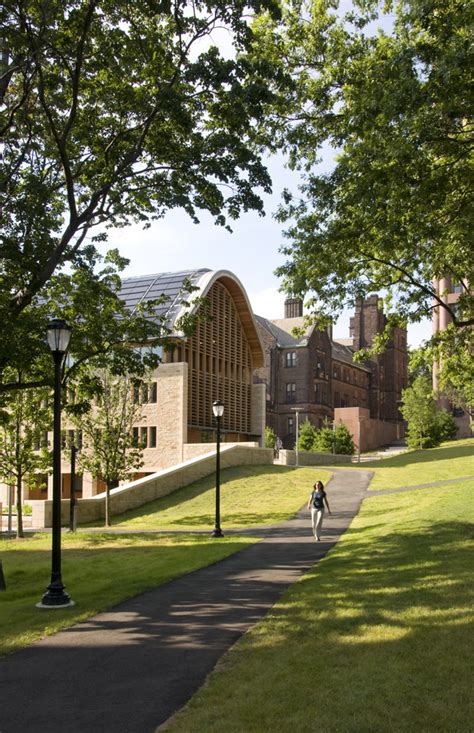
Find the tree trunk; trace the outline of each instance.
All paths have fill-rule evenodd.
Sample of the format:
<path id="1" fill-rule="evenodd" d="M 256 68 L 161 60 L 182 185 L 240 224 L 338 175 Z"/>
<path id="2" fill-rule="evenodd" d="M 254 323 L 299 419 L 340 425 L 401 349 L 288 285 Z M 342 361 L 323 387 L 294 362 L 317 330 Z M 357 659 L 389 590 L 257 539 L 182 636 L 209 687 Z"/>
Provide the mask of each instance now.
<path id="1" fill-rule="evenodd" d="M 111 483 L 107 480 L 106 487 L 105 510 L 105 526 L 108 527 L 110 526 L 110 493 Z"/>
<path id="2" fill-rule="evenodd" d="M 22 506 L 22 475 L 18 474 L 17 478 L 16 497 L 17 519 L 17 530 L 16 535 L 17 539 L 24 537 L 23 525 Z"/>

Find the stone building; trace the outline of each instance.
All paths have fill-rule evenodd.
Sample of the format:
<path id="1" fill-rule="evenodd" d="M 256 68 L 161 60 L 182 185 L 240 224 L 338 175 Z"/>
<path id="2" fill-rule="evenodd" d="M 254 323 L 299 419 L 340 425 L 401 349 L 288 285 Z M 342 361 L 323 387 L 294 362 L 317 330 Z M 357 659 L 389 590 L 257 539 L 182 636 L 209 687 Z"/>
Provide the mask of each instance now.
<path id="1" fill-rule="evenodd" d="M 344 421 L 363 451 L 395 440 L 403 436 L 403 421 L 398 409 L 402 390 L 407 386 L 407 343 L 405 330 L 397 328 L 383 353 L 364 363 L 354 362 L 354 354 L 357 350 L 371 346 L 376 335 L 383 331 L 386 322 L 378 295 L 371 295 L 365 300 L 357 300 L 354 316 L 350 320 L 350 338 L 334 340 L 330 331 L 320 331 L 313 326 L 304 327 L 302 300 L 290 299 L 285 302 L 285 318 L 273 320 L 256 317 L 265 351 L 265 364 L 254 373 L 255 382 L 266 384 L 266 404 L 267 424 L 273 428 L 287 448 L 293 447 L 296 437 L 296 415 L 300 423 L 307 418 L 318 428 L 326 421 Z"/>
<path id="2" fill-rule="evenodd" d="M 215 441 L 216 426 L 211 404 L 217 399 L 223 400 L 225 407 L 221 423 L 222 441 L 259 443 L 265 426 L 264 386 L 253 383 L 253 371 L 263 365 L 263 349 L 247 294 L 237 277 L 229 271 L 196 270 L 123 278 L 121 296 L 131 310 L 146 300 L 155 299 L 164 294 L 167 300 L 156 309 L 157 316 L 165 315 L 167 324 L 171 331 L 171 346 L 168 350 L 158 347 L 162 361 L 141 392 L 129 398 L 142 401 L 142 416 L 134 428 L 135 437 L 143 446 L 144 465 L 137 478 L 176 464 L 209 450 L 207 443 Z M 25 500 L 52 498 L 52 477 L 43 477 L 37 489 L 25 489 Z M 79 481 L 79 497 L 90 497 L 105 489 L 105 485 L 85 474 Z M 199 315 L 205 307 L 206 316 L 198 321 L 193 335 L 187 338 L 179 328 L 180 318 L 186 313 Z M 62 491 L 63 499 L 70 496 L 71 471 L 69 450 L 63 450 Z M 187 294 L 182 287 L 188 281 L 195 290 Z M 64 433 L 72 433 L 63 422 Z M 6 501 L 6 496 L 0 495 L 0 501 Z"/>

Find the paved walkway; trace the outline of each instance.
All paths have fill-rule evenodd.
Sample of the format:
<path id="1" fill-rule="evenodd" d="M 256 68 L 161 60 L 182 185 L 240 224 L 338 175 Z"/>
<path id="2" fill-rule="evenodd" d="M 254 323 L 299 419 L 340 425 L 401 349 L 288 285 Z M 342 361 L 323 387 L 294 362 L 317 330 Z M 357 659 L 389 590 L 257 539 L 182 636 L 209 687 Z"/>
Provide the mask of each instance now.
<path id="1" fill-rule="evenodd" d="M 311 535 L 309 513 L 304 508 L 291 520 L 275 527 L 259 530 L 264 540 L 220 562 L 138 596 L 88 620 L 0 660 L 0 733 L 151 733 L 185 704 L 201 685 L 220 657 L 241 635 L 263 617 L 286 589 L 328 552 L 349 525 L 366 493 L 370 473 L 365 471 L 351 472 L 334 470 L 334 475 L 327 488 L 332 514 L 325 517 L 322 542 L 317 543 Z"/>

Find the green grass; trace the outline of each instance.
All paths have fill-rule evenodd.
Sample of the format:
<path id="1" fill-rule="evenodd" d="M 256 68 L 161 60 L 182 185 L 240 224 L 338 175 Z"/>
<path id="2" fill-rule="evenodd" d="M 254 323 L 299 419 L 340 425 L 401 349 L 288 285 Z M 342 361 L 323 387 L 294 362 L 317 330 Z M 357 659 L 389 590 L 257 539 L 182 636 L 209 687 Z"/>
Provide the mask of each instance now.
<path id="1" fill-rule="evenodd" d="M 114 519 L 115 528 L 123 530 L 123 534 L 81 533 L 75 536 L 63 534 L 62 573 L 66 588 L 77 605 L 69 609 L 48 611 L 34 608 L 46 589 L 50 576 L 51 536 L 38 534 L 22 540 L 0 540 L 0 550 L 7 587 L 0 597 L 0 627 L 3 631 L 0 640 L 0 654 L 4 654 L 87 618 L 124 600 L 170 580 L 217 561 L 242 549 L 257 538 L 226 537 L 218 542 L 207 537 L 185 534 L 174 536 L 126 534 L 127 530 L 173 529 L 186 530 L 211 529 L 214 525 L 215 497 L 214 477 L 197 482 L 155 502 Z M 305 503 L 316 478 L 328 479 L 331 473 L 311 468 L 293 468 L 252 466 L 226 469 L 222 473 L 221 500 L 221 522 L 224 529 L 234 526 L 247 527 L 277 523 L 290 517 Z"/>
<path id="2" fill-rule="evenodd" d="M 0 539 L 0 553 L 7 590 L 0 593 L 0 654 L 8 653 L 111 607 L 119 602 L 185 574 L 218 561 L 242 549 L 258 539 L 237 537 L 214 540 L 206 536 L 185 535 L 173 536 L 84 534 L 74 535 L 63 534 L 62 543 L 62 575 L 67 591 L 77 605 L 68 609 L 47 610 L 35 608 L 35 604 L 40 601 L 50 580 L 51 560 L 51 535 L 38 534 L 22 540 Z"/>
<path id="3" fill-rule="evenodd" d="M 410 451 L 388 458 L 383 458 L 379 460 L 365 461 L 359 465 L 342 469 L 349 471 L 358 470 L 371 471 L 375 474 L 369 486 L 370 490 L 386 489 L 420 485 L 431 482 L 449 480 L 469 476 L 474 478 L 474 439 L 466 439 L 453 442 L 447 442 L 438 447 L 421 451 Z"/>
<path id="4" fill-rule="evenodd" d="M 279 523 L 291 517 L 307 500 L 315 481 L 320 478 L 326 483 L 332 472 L 321 469 L 272 466 L 241 466 L 224 469 L 221 475 L 221 499 L 220 504 L 221 522 L 222 528 L 241 528 Z M 112 524 L 119 529 L 143 529 L 200 530 L 214 527 L 215 512 L 215 477 L 210 476 L 136 509 L 111 518 Z"/>
<path id="5" fill-rule="evenodd" d="M 362 468 L 375 471 L 375 475 L 370 485 L 370 489 L 398 488 L 404 486 L 414 486 L 430 482 L 452 479 L 469 476 L 474 476 L 474 439 L 468 439 L 445 443 L 436 448 L 419 451 L 412 451 L 389 458 L 364 463 Z"/>
<path id="6" fill-rule="evenodd" d="M 291 732 L 307 733 L 379 733 L 398 731 L 418 733 L 467 733 L 473 730 L 472 659 L 474 618 L 472 530 L 474 487 L 474 480 L 431 491 L 424 490 L 374 497 L 365 500 L 360 513 L 336 547 L 298 583 L 294 584 L 267 616 L 224 656 L 204 687 L 166 727 L 168 733 L 226 732 L 233 733 Z M 429 465 L 425 463 L 425 481 L 430 479 Z"/>

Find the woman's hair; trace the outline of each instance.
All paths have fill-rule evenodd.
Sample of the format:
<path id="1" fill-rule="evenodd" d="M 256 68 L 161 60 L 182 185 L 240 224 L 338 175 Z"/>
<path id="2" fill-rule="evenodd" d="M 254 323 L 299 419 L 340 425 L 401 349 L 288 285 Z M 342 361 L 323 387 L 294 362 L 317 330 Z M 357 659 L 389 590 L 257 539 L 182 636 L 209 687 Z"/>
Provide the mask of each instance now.
<path id="1" fill-rule="evenodd" d="M 318 490 L 324 490 L 324 486 L 322 482 L 320 480 L 316 482 L 315 487 Z"/>

